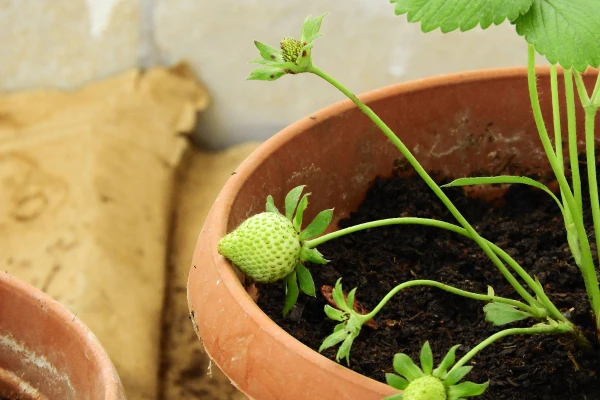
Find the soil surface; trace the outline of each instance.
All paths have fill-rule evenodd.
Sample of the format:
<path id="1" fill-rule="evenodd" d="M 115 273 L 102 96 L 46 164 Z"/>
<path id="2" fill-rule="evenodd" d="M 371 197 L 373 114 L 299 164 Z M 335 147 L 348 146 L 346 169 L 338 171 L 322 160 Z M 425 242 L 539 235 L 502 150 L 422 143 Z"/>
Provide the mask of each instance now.
<path id="1" fill-rule="evenodd" d="M 341 277 L 346 292 L 357 286 L 357 300 L 370 310 L 396 285 L 412 279 L 432 279 L 474 292 L 485 293 L 490 284 L 499 296 L 519 298 L 476 243 L 456 234 L 430 227 L 404 225 L 379 228 L 346 236 L 318 247 L 330 263 L 326 265 L 309 265 L 318 291 L 322 285 L 333 285 Z M 554 304 L 592 338 L 592 321 L 581 275 L 570 255 L 559 210 L 551 198 L 543 192 L 514 184 L 505 195 L 502 204 L 492 204 L 468 197 L 458 188 L 443 189 L 482 236 L 502 247 L 531 274 L 537 276 Z M 420 287 L 407 289 L 395 296 L 375 318 L 380 327 L 375 331 L 364 326 L 352 349 L 349 369 L 383 382 L 385 373 L 393 372 L 392 359 L 395 353 L 404 353 L 418 361 L 420 348 L 427 339 L 431 343 L 436 365 L 452 346 L 461 344 L 457 358 L 492 334 L 508 327 L 527 327 L 537 322 L 529 319 L 497 328 L 484 320 L 483 303 L 450 294 L 434 288 Z M 571 337 L 552 335 L 509 336 L 484 349 L 467 364 L 475 367 L 464 379 L 479 383 L 490 380 L 489 389 L 479 399 L 501 400 L 600 399 L 600 349 L 596 341 L 591 349 L 585 350 L 575 345 Z M 448 211 L 419 177 L 377 179 L 359 210 L 339 224 L 343 227 L 378 219 L 403 216 L 424 217 L 455 222 Z M 260 285 L 259 306 L 285 330 L 313 349 L 318 349 L 324 338 L 331 334 L 336 322 L 327 319 L 323 311 L 325 300 L 319 292 L 316 299 L 301 294 L 296 308 L 287 319 L 281 315 L 284 298 L 282 283 Z M 325 350 L 324 355 L 334 360 L 336 349 Z"/>

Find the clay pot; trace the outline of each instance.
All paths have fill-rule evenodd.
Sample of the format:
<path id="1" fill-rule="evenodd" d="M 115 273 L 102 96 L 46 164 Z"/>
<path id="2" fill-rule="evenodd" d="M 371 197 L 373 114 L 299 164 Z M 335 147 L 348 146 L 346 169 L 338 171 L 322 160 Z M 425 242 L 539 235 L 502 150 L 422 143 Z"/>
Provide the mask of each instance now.
<path id="1" fill-rule="evenodd" d="M 396 392 L 392 388 L 358 374 L 320 355 L 286 333 L 264 314 L 246 293 L 239 273 L 216 251 L 218 240 L 248 217 L 264 210 L 266 198 L 270 193 L 281 210 L 284 196 L 293 187 L 305 183 L 312 194 L 305 221 L 310 221 L 319 210 L 335 207 L 333 226 L 358 206 L 376 176 L 391 176 L 395 164 L 402 166 L 402 156 L 372 122 L 349 101 L 343 101 L 310 115 L 286 128 L 267 141 L 241 164 L 219 194 L 206 220 L 198 240 L 188 281 L 188 298 L 192 319 L 208 354 L 240 390 L 254 399 L 378 399 Z M 360 95 L 404 142 L 426 169 L 439 172 L 451 178 L 467 176 L 477 170 L 481 174 L 536 173 L 548 171 L 548 166 L 531 113 L 527 85 L 526 68 L 510 68 L 449 75 L 404 83 Z M 542 102 L 547 122 L 551 121 L 549 89 L 542 89 Z M 539 68 L 540 85 L 549 85 L 548 68 Z M 589 84 L 595 76 L 587 76 Z"/>
<path id="2" fill-rule="evenodd" d="M 0 275 L 0 398 L 27 400 L 45 400 L 49 399 L 74 400 L 124 400 L 125 396 L 119 377 L 111 362 L 101 345 L 90 330 L 73 314 L 57 302 L 42 292 L 2 271 Z"/>

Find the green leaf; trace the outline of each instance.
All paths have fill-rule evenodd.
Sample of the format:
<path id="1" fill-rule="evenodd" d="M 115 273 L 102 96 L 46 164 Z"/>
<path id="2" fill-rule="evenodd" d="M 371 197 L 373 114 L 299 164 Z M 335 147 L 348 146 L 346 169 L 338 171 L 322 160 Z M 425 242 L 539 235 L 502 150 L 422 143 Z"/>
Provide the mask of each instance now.
<path id="1" fill-rule="evenodd" d="M 300 258 L 302 261 L 306 261 L 319 264 L 327 264 L 327 261 L 328 262 L 316 248 L 310 249 L 302 246 L 300 254 Z"/>
<path id="2" fill-rule="evenodd" d="M 499 184 L 523 184 L 531 186 L 544 191 L 552 197 L 557 204 L 563 214 L 564 214 L 564 210 L 562 204 L 547 186 L 533 179 L 526 177 L 501 175 L 503 176 L 485 177 L 460 178 L 440 187 L 444 187 L 467 186 L 472 185 Z"/>
<path id="3" fill-rule="evenodd" d="M 461 398 L 481 395 L 487 388 L 489 384 L 489 382 L 478 384 L 471 382 L 464 382 L 457 385 L 451 386 L 448 389 L 448 400 L 457 400 Z"/>
<path id="4" fill-rule="evenodd" d="M 432 375 L 437 378 L 442 380 L 446 378 L 447 370 L 453 365 L 455 361 L 455 354 L 456 350 L 461 346 L 459 345 L 455 345 L 447 353 L 442 361 L 437 368 L 433 371 Z"/>
<path id="5" fill-rule="evenodd" d="M 483 309 L 486 316 L 486 320 L 498 326 L 525 319 L 533 316 L 526 312 L 517 309 L 507 304 L 501 303 L 492 302 L 487 304 Z"/>
<path id="6" fill-rule="evenodd" d="M 580 72 L 584 72 L 588 65 L 597 68 L 600 64 L 600 1 L 594 0 L 535 0 L 530 10 L 515 21 L 517 33 L 525 37 L 526 41 L 534 46 L 538 53 L 545 56 L 551 64 L 559 64 L 565 69 L 573 67 Z"/>
<path id="7" fill-rule="evenodd" d="M 440 28 L 442 32 L 449 32 L 460 28 L 461 31 L 467 31 L 480 25 L 482 29 L 486 29 L 492 24 L 498 25 L 508 19 L 512 21 L 528 10 L 531 6 L 534 0 L 488 0 L 484 1 L 464 0 L 401 0 L 396 3 L 395 11 L 397 15 L 408 13 L 408 22 L 421 22 L 421 31 L 428 32 Z"/>
<path id="8" fill-rule="evenodd" d="M 262 66 L 264 67 L 259 67 L 253 70 L 250 74 L 246 79 L 251 80 L 273 81 L 278 79 L 282 76 L 286 74 L 282 69 L 266 66 Z"/>
<path id="9" fill-rule="evenodd" d="M 394 9 L 396 15 L 401 15 L 407 13 L 409 9 L 409 5 L 408 4 L 409 0 L 390 0 L 390 3 L 396 3 L 395 7 L 395 11 Z"/>
<path id="10" fill-rule="evenodd" d="M 433 368 L 433 356 L 432 351 L 430 345 L 427 340 L 422 347 L 420 354 L 420 359 L 422 371 L 423 371 L 425 375 L 431 375 Z"/>
<path id="11" fill-rule="evenodd" d="M 296 303 L 299 295 L 299 290 L 297 280 L 296 271 L 294 271 L 285 277 L 285 291 L 286 295 L 284 303 L 283 314 L 285 316 L 289 313 Z"/>
<path id="12" fill-rule="evenodd" d="M 399 353 L 394 356 L 393 363 L 394 370 L 404 377 L 410 382 L 416 379 L 424 376 L 424 375 L 420 368 L 411 360 L 409 356 L 403 353 Z"/>
<path id="13" fill-rule="evenodd" d="M 302 27 L 301 32 L 301 37 L 300 41 L 303 45 L 304 43 L 309 44 L 318 37 L 323 36 L 319 32 L 323 18 L 328 14 L 326 13 L 322 15 L 317 17 L 308 16 L 305 20 Z"/>
<path id="14" fill-rule="evenodd" d="M 346 339 L 350 334 L 349 332 L 344 329 L 338 329 L 333 331 L 335 332 L 330 335 L 324 340 L 319 349 L 319 353 L 326 349 L 334 346 Z M 341 325 L 343 328 L 343 324 L 338 324 L 336 327 Z"/>
<path id="15" fill-rule="evenodd" d="M 333 213 L 333 209 L 329 209 L 321 211 L 305 229 L 300 233 L 299 240 L 305 240 L 313 238 L 318 236 L 323 233 L 331 221 Z"/>
<path id="16" fill-rule="evenodd" d="M 264 60 L 276 62 L 284 62 L 281 50 L 277 48 L 267 45 L 255 40 L 254 43 L 258 50 L 261 56 Z"/>
<path id="17" fill-rule="evenodd" d="M 288 220 L 292 221 L 293 216 L 301 196 L 302 192 L 306 185 L 301 185 L 294 188 L 286 195 L 284 203 L 285 205 L 285 215 Z"/>
<path id="18" fill-rule="evenodd" d="M 448 375 L 444 381 L 444 385 L 450 386 L 454 385 L 457 383 L 472 370 L 472 366 L 462 366 L 451 371 Z"/>
<path id="19" fill-rule="evenodd" d="M 294 229 L 298 232 L 300 232 L 304 212 L 306 209 L 308 205 L 308 197 L 311 193 L 306 193 L 302 198 L 299 203 L 295 214 L 292 222 L 293 222 Z"/>
<path id="20" fill-rule="evenodd" d="M 328 305 L 325 305 L 324 309 L 325 313 L 329 318 L 333 320 L 342 322 L 346 320 L 346 313 Z"/>
<path id="21" fill-rule="evenodd" d="M 275 205 L 273 197 L 270 195 L 267 197 L 265 210 L 268 212 L 272 212 L 281 215 L 281 214 Z"/>
<path id="22" fill-rule="evenodd" d="M 299 283 L 300 289 L 301 291 L 310 296 L 316 297 L 314 281 L 310 272 L 305 266 L 300 263 L 298 263 L 296 267 L 296 271 Z"/>
<path id="23" fill-rule="evenodd" d="M 407 380 L 402 377 L 392 373 L 386 373 L 385 376 L 387 384 L 392 387 L 399 390 L 405 390 L 409 383 Z"/>

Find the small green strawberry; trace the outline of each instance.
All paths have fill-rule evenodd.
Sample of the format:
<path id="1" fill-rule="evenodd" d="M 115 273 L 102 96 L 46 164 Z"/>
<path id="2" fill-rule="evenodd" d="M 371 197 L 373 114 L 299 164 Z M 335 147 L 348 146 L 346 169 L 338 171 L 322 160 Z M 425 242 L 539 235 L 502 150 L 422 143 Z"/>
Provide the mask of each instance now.
<path id="1" fill-rule="evenodd" d="M 292 222 L 281 215 L 271 212 L 263 212 L 247 219 L 235 230 L 224 237 L 218 244 L 218 251 L 236 265 L 243 273 L 257 282 L 270 283 L 282 279 L 293 271 L 300 259 L 300 253 L 301 247 L 298 234 L 294 229 Z"/>
<path id="2" fill-rule="evenodd" d="M 248 218 L 237 228 L 221 239 L 218 244 L 218 252 L 231 261 L 247 276 L 257 282 L 268 283 L 284 279 L 286 297 L 283 313 L 287 314 L 295 304 L 300 290 L 311 296 L 315 296 L 315 288 L 311 274 L 302 262 L 307 261 L 324 264 L 327 262 L 316 248 L 311 248 L 305 245 L 305 241 L 323 233 L 332 219 L 332 210 L 325 210 L 319 213 L 305 229 L 301 230 L 303 214 L 308 204 L 308 193 L 301 197 L 304 186 L 298 186 L 290 191 L 285 198 L 285 215 L 281 214 L 275 206 L 272 196 L 267 197 L 266 211 Z"/>
<path id="3" fill-rule="evenodd" d="M 467 397 L 478 396 L 486 390 L 488 382 L 478 384 L 468 381 L 457 383 L 473 368 L 469 366 L 450 368 L 455 362 L 455 351 L 459 346 L 457 345 L 451 348 L 437 368 L 433 369 L 433 355 L 429 343 L 425 341 L 420 354 L 421 367 L 417 366 L 407 354 L 399 353 L 394 356 L 393 365 L 394 369 L 399 375 L 391 373 L 386 373 L 386 380 L 389 385 L 404 392 L 384 398 L 384 400 L 462 400 Z"/>
<path id="4" fill-rule="evenodd" d="M 445 386 L 439 378 L 427 375 L 416 379 L 409 384 L 404 391 L 402 399 L 405 400 L 446 400 L 447 398 Z"/>

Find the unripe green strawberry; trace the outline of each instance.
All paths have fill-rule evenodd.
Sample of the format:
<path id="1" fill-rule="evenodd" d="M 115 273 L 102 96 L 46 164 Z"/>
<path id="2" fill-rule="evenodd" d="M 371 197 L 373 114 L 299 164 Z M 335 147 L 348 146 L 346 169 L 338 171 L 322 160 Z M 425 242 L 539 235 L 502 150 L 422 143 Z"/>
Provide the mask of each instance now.
<path id="1" fill-rule="evenodd" d="M 249 218 L 233 231 L 220 240 L 218 246 L 218 251 L 236 265 L 246 275 L 258 282 L 269 283 L 283 278 L 292 272 L 300 259 L 300 253 L 301 247 L 298 236 L 291 222 L 282 215 L 271 212 L 263 212 Z"/>
<path id="2" fill-rule="evenodd" d="M 411 381 L 404 391 L 403 394 L 403 400 L 446 400 L 447 398 L 446 389 L 441 380 L 433 376 L 427 375 Z"/>

